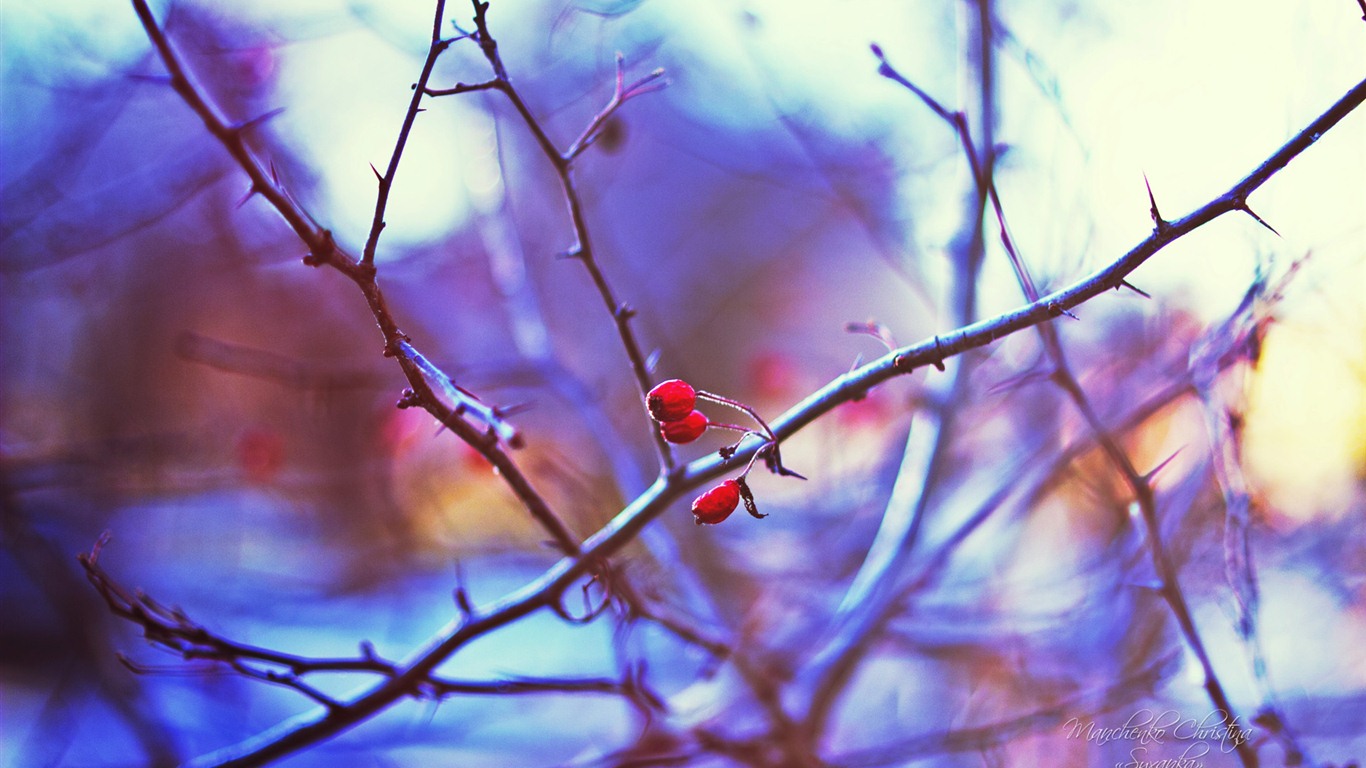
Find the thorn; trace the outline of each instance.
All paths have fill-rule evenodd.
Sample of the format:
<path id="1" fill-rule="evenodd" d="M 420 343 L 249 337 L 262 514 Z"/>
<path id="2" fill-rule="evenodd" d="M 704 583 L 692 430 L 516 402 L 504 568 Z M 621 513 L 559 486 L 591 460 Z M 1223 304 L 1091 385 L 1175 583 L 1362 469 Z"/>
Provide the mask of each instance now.
<path id="1" fill-rule="evenodd" d="M 235 133 L 240 134 L 262 124 L 285 111 L 283 107 L 280 107 L 248 120 L 231 126 L 229 130 Z"/>
<path id="2" fill-rule="evenodd" d="M 495 416 L 501 419 L 504 419 L 530 410 L 534 407 L 532 403 L 527 402 L 515 403 L 511 405 L 495 407 L 492 410 Z"/>
<path id="3" fill-rule="evenodd" d="M 1154 223 L 1156 231 L 1160 233 L 1166 230 L 1169 225 L 1160 214 L 1150 182 L 1145 172 L 1144 179 L 1150 202 L 1150 213 Z"/>
<path id="4" fill-rule="evenodd" d="M 1145 483 L 1149 482 L 1179 455 L 1182 449 L 1178 449 L 1144 475 L 1143 479 Z"/>
<path id="5" fill-rule="evenodd" d="M 242 198 L 236 203 L 235 208 L 240 210 L 251 198 L 260 192 L 259 187 L 253 182 Z"/>
<path id="6" fill-rule="evenodd" d="M 1127 281 L 1128 280 L 1121 279 L 1119 285 L 1115 286 L 1117 290 L 1120 287 L 1125 287 L 1144 298 L 1148 299 L 1152 298 L 1150 294 L 1138 288 Z"/>
<path id="7" fill-rule="evenodd" d="M 380 184 L 384 184 L 384 179 L 373 163 L 369 163 L 369 166 L 374 174 L 377 180 Z"/>
<path id="8" fill-rule="evenodd" d="M 940 372 L 946 372 L 946 367 L 944 361 L 944 356 L 942 350 L 942 345 L 941 340 L 937 334 L 934 339 L 935 343 L 936 353 L 940 356 L 933 362 L 933 366 Z"/>
<path id="9" fill-rule="evenodd" d="M 1244 212 L 1260 224 L 1278 237 L 1282 237 L 1277 230 L 1270 225 L 1254 212 L 1247 204 L 1245 200 L 1239 200 L 1236 204 L 1236 208 Z"/>
<path id="10" fill-rule="evenodd" d="M 566 260 L 579 259 L 583 257 L 583 253 L 580 246 L 575 246 L 564 251 L 562 251 L 556 254 L 555 258 L 561 260 Z"/>
<path id="11" fill-rule="evenodd" d="M 614 315 L 618 320 L 628 321 L 635 317 L 637 312 L 627 304 L 623 303 L 618 306 L 618 307 Z"/>

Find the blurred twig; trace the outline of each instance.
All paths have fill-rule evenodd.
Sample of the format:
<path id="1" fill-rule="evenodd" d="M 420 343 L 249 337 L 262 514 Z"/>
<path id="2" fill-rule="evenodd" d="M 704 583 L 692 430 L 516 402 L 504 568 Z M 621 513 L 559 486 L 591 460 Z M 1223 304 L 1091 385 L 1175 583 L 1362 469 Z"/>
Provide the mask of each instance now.
<path id="1" fill-rule="evenodd" d="M 358 369 L 331 370 L 318 368 L 300 360 L 268 350 L 228 342 L 191 332 L 184 332 L 177 338 L 175 348 L 177 354 L 185 359 L 223 371 L 276 382 L 285 386 L 310 391 L 332 391 L 346 389 L 378 389 L 383 383 L 382 378 L 369 371 Z"/>
<path id="2" fill-rule="evenodd" d="M 892 490 L 867 556 L 854 577 L 833 619 L 834 631 L 808 663 L 805 673 L 811 682 L 806 720 L 813 739 L 819 739 L 838 691 L 845 686 L 896 599 L 896 586 L 913 552 L 933 494 L 949 460 L 959 417 L 968 397 L 973 367 L 970 357 L 954 357 L 947 380 L 938 379 L 938 406 L 912 427 Z M 905 82 L 931 109 L 957 129 L 972 175 L 954 254 L 951 304 L 955 324 L 963 328 L 976 321 L 978 283 L 986 252 L 983 230 L 988 188 L 963 113 L 950 113 L 921 90 Z M 973 21 L 977 49 L 968 54 L 977 77 L 982 129 L 988 136 L 983 153 L 987 164 L 995 161 L 990 139 L 995 118 L 994 75 L 989 32 Z M 946 363 L 941 359 L 936 367 L 944 372 Z"/>
<path id="3" fill-rule="evenodd" d="M 1244 362 L 1254 369 L 1260 360 L 1263 339 L 1274 319 L 1273 310 L 1304 260 L 1296 261 L 1276 285 L 1269 285 L 1265 276 L 1260 273 L 1231 317 L 1208 333 L 1190 354 L 1190 373 L 1199 394 L 1210 436 L 1213 469 L 1223 496 L 1225 511 L 1224 549 L 1226 574 L 1236 611 L 1236 629 L 1248 655 L 1260 702 L 1254 721 L 1266 728 L 1284 747 L 1286 765 L 1315 764 L 1289 724 L 1273 688 L 1259 631 L 1260 596 L 1251 537 L 1252 491 L 1243 471 L 1243 404 L 1220 383 L 1229 361 Z"/>
<path id="4" fill-rule="evenodd" d="M 1080 412 L 1109 460 L 1121 474 L 1135 497 L 1148 535 L 1147 539 L 1153 564 L 1161 583 L 1160 591 L 1170 608 L 1187 643 L 1201 665 L 1206 690 L 1215 706 L 1226 714 L 1230 737 L 1236 737 L 1237 715 L 1215 671 L 1179 581 L 1178 568 L 1163 543 L 1155 493 L 1148 475 L 1140 473 L 1098 414 L 1071 368 L 1057 329 L 1050 323 L 1040 323 L 1037 328 L 1053 368 L 1049 378 L 1062 389 Z M 1021 256 L 1010 238 L 1003 207 L 992 177 L 994 173 L 989 160 L 974 159 L 977 154 L 962 113 L 950 113 L 892 67 L 876 46 L 874 52 L 881 62 L 880 73 L 908 88 L 941 117 L 956 128 L 979 184 L 989 191 L 998 221 L 1001 241 L 1010 259 L 1022 291 L 1030 302 L 1039 302 L 1039 292 Z M 1246 739 L 1234 738 L 1242 764 L 1250 767 L 1258 764 L 1256 749 Z M 1233 209 L 1246 212 L 1264 226 L 1268 226 L 1248 207 L 1245 192 L 1233 201 Z M 1151 211 L 1157 235 L 1170 225 L 1161 218 L 1155 200 Z"/>
<path id="5" fill-rule="evenodd" d="M 1096 715 L 1133 699 L 1134 692 L 1153 688 L 1169 659 L 1161 659 L 1136 673 L 1105 687 L 1099 694 L 1099 704 L 1087 707 L 1085 703 L 1096 700 L 1097 693 L 1087 692 L 1015 717 L 982 725 L 904 737 L 895 742 L 839 755 L 836 759 L 837 764 L 851 768 L 871 768 L 888 765 L 901 765 L 909 761 L 928 758 L 947 753 L 977 751 L 1003 744 L 1050 727 L 1056 727 L 1077 718 L 1079 714 Z"/>

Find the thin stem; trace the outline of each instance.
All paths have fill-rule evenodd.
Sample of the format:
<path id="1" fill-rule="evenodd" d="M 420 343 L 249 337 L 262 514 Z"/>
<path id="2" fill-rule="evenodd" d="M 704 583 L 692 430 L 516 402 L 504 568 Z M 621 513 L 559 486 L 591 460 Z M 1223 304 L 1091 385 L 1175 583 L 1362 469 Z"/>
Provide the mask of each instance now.
<path id="1" fill-rule="evenodd" d="M 613 321 L 626 354 L 642 400 L 652 386 L 647 361 L 630 322 L 636 311 L 619 300 L 597 261 L 583 204 L 572 176 L 573 161 L 597 131 L 597 126 L 633 95 L 657 89 L 655 81 L 663 72 L 657 72 L 622 90 L 622 70 L 618 69 L 618 92 L 569 151 L 562 154 L 519 92 L 512 84 L 487 21 L 488 3 L 472 0 L 475 13 L 474 21 L 476 29 L 473 34 L 495 75 L 494 80 L 478 89 L 495 89 L 503 93 L 526 125 L 537 145 L 555 170 L 568 211 L 576 243 L 566 251 L 568 255 L 582 262 L 594 286 Z M 676 468 L 670 445 L 652 428 L 651 433 L 655 444 L 661 471 L 668 472 Z"/>
<path id="2" fill-rule="evenodd" d="M 436 0 L 431 42 L 427 56 L 417 82 L 413 86 L 413 94 L 408 107 L 389 163 L 383 176 L 378 176 L 378 192 L 371 228 L 362 253 L 361 264 L 368 266 L 373 265 L 379 237 L 386 224 L 385 213 L 389 196 L 407 140 L 420 109 L 421 99 L 426 93 L 427 84 L 437 60 L 453 41 L 442 39 L 440 34 L 444 17 L 445 0 Z"/>

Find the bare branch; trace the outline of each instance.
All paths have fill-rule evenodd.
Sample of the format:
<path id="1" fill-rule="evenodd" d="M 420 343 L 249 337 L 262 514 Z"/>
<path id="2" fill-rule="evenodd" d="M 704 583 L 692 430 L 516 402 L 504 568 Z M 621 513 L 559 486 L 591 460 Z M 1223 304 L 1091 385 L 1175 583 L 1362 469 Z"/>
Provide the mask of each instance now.
<path id="1" fill-rule="evenodd" d="M 464 87 L 464 91 L 492 89 L 503 92 L 526 125 L 540 149 L 555 170 L 568 208 L 576 242 L 565 253 L 582 262 L 614 323 L 630 364 L 642 401 L 651 387 L 650 367 L 630 323 L 635 311 L 617 297 L 597 261 L 581 199 L 572 177 L 572 162 L 600 131 L 603 123 L 626 101 L 633 97 L 663 87 L 661 69 L 626 87 L 621 61 L 618 60 L 617 87 L 612 100 L 591 122 L 580 138 L 568 152 L 561 152 L 511 81 L 487 22 L 488 3 L 473 0 L 475 31 L 470 34 L 477 41 L 495 76 L 493 80 L 478 86 Z M 652 427 L 651 431 L 662 472 L 674 470 L 675 462 L 668 444 Z M 448 92 L 461 92 L 462 85 Z"/>
<path id="2" fill-rule="evenodd" d="M 417 115 L 421 110 L 421 98 L 427 94 L 427 84 L 437 60 L 453 41 L 442 39 L 441 34 L 445 0 L 436 0 L 433 26 L 429 50 L 417 82 L 413 86 L 413 93 L 385 173 L 378 178 L 378 191 L 372 225 L 362 253 L 361 264 L 369 266 L 373 265 L 379 238 L 385 225 L 385 213 L 389 196 L 408 138 Z"/>
<path id="3" fill-rule="evenodd" d="M 563 153 L 563 157 L 567 162 L 571 162 L 596 141 L 606 123 L 625 102 L 636 96 L 659 90 L 667 86 L 667 81 L 662 79 L 665 71 L 661 68 L 654 70 L 648 75 L 628 85 L 624 82 L 624 56 L 619 52 L 616 57 L 616 77 L 614 93 L 606 106 L 594 116 L 579 138 Z"/>

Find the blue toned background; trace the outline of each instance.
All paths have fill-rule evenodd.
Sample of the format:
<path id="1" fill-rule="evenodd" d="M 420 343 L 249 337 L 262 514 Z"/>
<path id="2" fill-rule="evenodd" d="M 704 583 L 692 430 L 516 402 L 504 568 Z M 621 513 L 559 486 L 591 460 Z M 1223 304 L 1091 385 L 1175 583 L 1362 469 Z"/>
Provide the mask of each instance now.
<path id="1" fill-rule="evenodd" d="M 0 571 L 0 766 L 172 764 L 243 739 L 313 706 L 297 693 L 160 651 L 107 612 L 73 557 L 112 531 L 101 561 L 110 573 L 227 637 L 303 655 L 353 655 L 363 639 L 389 659 L 404 656 L 454 616 L 457 583 L 482 604 L 521 587 L 556 561 L 539 530 L 483 459 L 420 413 L 393 408 L 404 384 L 353 285 L 300 263 L 304 250 L 199 121 L 170 89 L 131 8 L 120 2 L 7 3 L 0 21 L 0 462 L 4 510 Z M 878 75 L 870 41 L 922 89 L 979 120 L 972 5 L 956 2 L 495 2 L 488 15 L 513 81 L 556 141 L 566 147 L 610 95 L 617 51 L 632 78 L 663 66 L 670 86 L 630 102 L 575 170 L 602 265 L 665 377 L 681 376 L 775 416 L 883 347 L 845 325 L 874 319 L 904 345 L 953 329 L 952 266 L 964 243 L 972 186 L 953 133 L 908 92 Z M 1127 292 L 1098 297 L 1059 323 L 1082 384 L 1116 430 L 1141 402 L 1178 390 L 1121 436 L 1140 470 L 1177 456 L 1155 479 L 1168 538 L 1220 676 L 1247 722 L 1271 700 L 1316 761 L 1340 765 L 1366 754 L 1366 495 L 1366 117 L 1354 113 L 1250 201 L 1280 238 L 1243 216 L 1226 216 L 1163 251 L 1131 278 L 1152 300 Z M 890 583 L 902 594 L 835 698 L 816 751 L 832 765 L 1110 765 L 1131 758 L 1132 740 L 1077 737 L 1068 719 L 1117 726 L 1143 711 L 1207 715 L 1200 674 L 1153 589 L 1121 484 L 1096 451 L 1085 451 L 1082 419 L 1042 377 L 1038 340 L 1027 332 L 976 354 L 919 544 Z M 471 644 L 441 669 L 451 677 L 613 677 L 640 660 L 669 710 L 648 721 L 616 695 L 461 696 L 403 704 L 284 765 L 390 765 L 730 764 L 737 754 L 696 748 L 702 731 L 743 739 L 766 731 L 754 675 L 800 711 L 809 670 L 906 471 L 901 460 L 945 394 L 930 371 L 893 381 L 786 442 L 784 459 L 811 480 L 754 479 L 766 518 L 697 529 L 682 502 L 621 558 L 650 596 L 736 649 L 723 663 L 646 623 L 570 626 L 546 611 Z M 1228 188 L 1366 74 L 1366 23 L 1352 2 L 1071 3 L 994 1 L 997 180 L 1014 240 L 1040 284 L 1054 289 L 1110 262 L 1151 231 L 1145 175 L 1168 219 L 1183 215 Z M 512 418 L 529 443 L 514 455 L 577 534 L 589 536 L 648 484 L 655 471 L 648 424 L 613 326 L 580 264 L 555 258 L 573 239 L 553 173 L 505 98 L 486 92 L 431 100 L 418 119 L 395 184 L 377 264 L 399 324 L 456 381 L 491 403 L 530 406 Z M 206 93 L 233 120 L 285 109 L 251 134 L 251 144 L 298 201 L 351 252 L 360 252 L 374 208 L 374 166 L 385 167 L 428 41 L 429 3 L 185 2 L 155 8 Z M 1238 636 L 1224 566 L 1223 503 L 1205 401 L 1179 388 L 1259 275 L 1272 285 L 1292 271 L 1256 365 L 1230 367 L 1215 389 L 1246 416 L 1238 459 L 1250 487 L 1269 699 Z M 986 317 L 1023 303 L 990 216 L 978 314 Z M 440 60 L 433 85 L 486 79 L 488 66 L 466 40 Z M 326 675 L 316 685 L 341 696 L 361 681 Z M 984 507 L 989 521 L 959 541 L 953 534 Z M 710 435 L 677 455 L 692 459 L 722 444 Z M 468 27 L 469 6 L 451 0 L 447 16 Z M 1236 764 L 1213 741 L 1205 765 Z M 1283 760 L 1274 738 L 1261 751 L 1267 765 Z M 116 653 L 153 670 L 133 675 Z"/>

